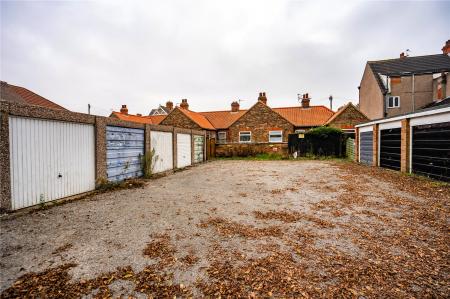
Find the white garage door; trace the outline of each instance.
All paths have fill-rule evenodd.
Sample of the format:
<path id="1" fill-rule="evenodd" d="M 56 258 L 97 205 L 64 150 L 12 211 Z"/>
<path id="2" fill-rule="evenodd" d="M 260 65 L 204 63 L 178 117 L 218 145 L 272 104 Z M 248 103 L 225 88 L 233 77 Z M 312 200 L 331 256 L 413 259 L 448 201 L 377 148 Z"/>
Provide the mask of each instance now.
<path id="1" fill-rule="evenodd" d="M 15 117 L 9 117 L 11 175 L 12 209 L 18 209 L 54 200 L 89 191 L 95 189 L 95 149 L 94 145 L 95 139 L 93 125 Z"/>
<path id="2" fill-rule="evenodd" d="M 151 147 L 154 152 L 153 161 L 153 172 L 156 173 L 165 171 L 173 168 L 173 156 L 172 133 L 168 132 L 151 131 L 150 136 L 151 134 Z"/>
<path id="3" fill-rule="evenodd" d="M 178 168 L 182 168 L 191 165 L 191 135 L 189 134 L 177 134 L 177 166 Z"/>

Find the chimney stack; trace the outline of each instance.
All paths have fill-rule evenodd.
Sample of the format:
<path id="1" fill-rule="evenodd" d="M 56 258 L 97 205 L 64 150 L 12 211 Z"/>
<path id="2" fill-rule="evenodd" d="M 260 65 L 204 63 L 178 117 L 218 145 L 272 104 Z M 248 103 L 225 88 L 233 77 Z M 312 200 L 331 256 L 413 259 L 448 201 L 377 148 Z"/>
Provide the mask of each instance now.
<path id="1" fill-rule="evenodd" d="M 231 103 L 231 112 L 238 112 L 240 107 L 240 106 L 239 102 L 235 101 Z"/>
<path id="2" fill-rule="evenodd" d="M 450 40 L 447 40 L 443 48 L 442 47 L 443 54 L 449 55 L 450 53 Z"/>
<path id="3" fill-rule="evenodd" d="M 403 51 L 401 54 L 400 52 L 400 58 L 403 58 L 407 57 Z"/>
<path id="4" fill-rule="evenodd" d="M 301 103 L 302 107 L 303 108 L 309 108 L 310 104 L 310 100 L 309 95 L 308 93 L 304 94 L 303 95 Z"/>
<path id="5" fill-rule="evenodd" d="M 121 110 L 120 108 L 120 113 L 128 115 L 126 114 L 128 114 L 128 110 L 127 105 L 122 105 Z"/>
<path id="6" fill-rule="evenodd" d="M 188 110 L 189 110 L 189 105 L 187 101 L 187 99 L 182 99 L 182 101 L 180 105 L 180 109 L 181 108 Z"/>
<path id="7" fill-rule="evenodd" d="M 170 111 L 174 110 L 173 109 L 173 102 L 171 101 L 167 101 L 166 104 L 166 108 Z"/>
<path id="8" fill-rule="evenodd" d="M 142 114 L 138 113 L 136 115 L 140 117 L 142 117 Z"/>
<path id="9" fill-rule="evenodd" d="M 267 105 L 267 100 L 266 93 L 264 92 L 260 92 L 259 94 L 258 101 L 260 101 Z"/>

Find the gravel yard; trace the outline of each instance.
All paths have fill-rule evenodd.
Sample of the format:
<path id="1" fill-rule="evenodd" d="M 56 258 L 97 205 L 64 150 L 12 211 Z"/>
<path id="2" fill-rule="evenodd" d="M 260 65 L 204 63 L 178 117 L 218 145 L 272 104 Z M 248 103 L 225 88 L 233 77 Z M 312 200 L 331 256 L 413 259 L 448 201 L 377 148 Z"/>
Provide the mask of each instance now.
<path id="1" fill-rule="evenodd" d="M 158 179 L 147 181 L 143 188 L 123 190 L 105 193 L 10 219 L 1 219 L 1 235 L 0 290 L 2 298 L 13 297 L 124 297 L 226 297 L 362 297 L 373 298 L 450 297 L 450 263 L 449 248 L 450 190 L 448 186 L 382 169 L 376 169 L 338 161 L 257 161 L 223 160 L 204 164 Z"/>

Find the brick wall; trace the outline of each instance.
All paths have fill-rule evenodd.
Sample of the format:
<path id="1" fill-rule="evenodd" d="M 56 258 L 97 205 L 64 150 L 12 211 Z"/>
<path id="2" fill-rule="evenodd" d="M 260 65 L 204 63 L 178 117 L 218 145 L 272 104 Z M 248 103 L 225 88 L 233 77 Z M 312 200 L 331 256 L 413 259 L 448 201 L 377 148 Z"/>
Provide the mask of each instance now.
<path id="1" fill-rule="evenodd" d="M 379 131 L 379 126 L 378 124 L 374 124 L 373 127 L 373 164 L 371 165 L 376 166 L 378 166 L 378 143 L 379 137 L 378 139 Z"/>
<path id="2" fill-rule="evenodd" d="M 160 124 L 163 125 L 172 126 L 180 128 L 192 129 L 197 130 L 202 130 L 202 128 L 193 121 L 182 112 L 178 109 L 174 109 Z"/>
<path id="3" fill-rule="evenodd" d="M 355 128 L 355 149 L 354 160 L 355 162 L 359 162 L 359 128 Z"/>
<path id="4" fill-rule="evenodd" d="M 352 105 L 350 105 L 345 108 L 345 111 L 344 111 L 328 124 L 330 126 L 343 129 L 347 129 L 352 128 L 356 125 L 363 122 L 370 120 Z"/>
<path id="5" fill-rule="evenodd" d="M 279 154 L 284 157 L 288 157 L 288 145 L 285 143 L 266 143 L 238 144 L 216 144 L 215 153 L 217 157 L 222 157 L 243 156 L 241 157 L 249 156 L 253 156 L 258 154 L 267 153 Z"/>
<path id="6" fill-rule="evenodd" d="M 251 139 L 252 143 L 269 143 L 269 131 L 274 130 L 283 130 L 283 142 L 288 142 L 288 134 L 294 133 L 294 126 L 263 103 L 258 102 L 237 121 L 229 127 L 227 139 L 229 143 L 239 143 L 239 131 L 251 131 L 252 134 Z"/>
<path id="7" fill-rule="evenodd" d="M 409 172 L 410 164 L 409 165 L 410 155 L 410 120 L 408 119 L 403 119 L 401 123 L 402 123 L 401 134 L 401 172 Z"/>

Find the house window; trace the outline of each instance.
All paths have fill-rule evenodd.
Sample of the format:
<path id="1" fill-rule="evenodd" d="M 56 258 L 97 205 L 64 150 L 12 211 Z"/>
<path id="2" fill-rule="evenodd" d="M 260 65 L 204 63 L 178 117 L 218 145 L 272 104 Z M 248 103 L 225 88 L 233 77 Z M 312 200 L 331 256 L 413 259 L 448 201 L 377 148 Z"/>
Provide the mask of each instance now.
<path id="1" fill-rule="evenodd" d="M 239 142 L 242 143 L 250 143 L 251 141 L 251 132 L 249 131 L 241 131 L 243 132 L 239 132 Z"/>
<path id="2" fill-rule="evenodd" d="M 388 108 L 395 108 L 400 107 L 400 97 L 398 96 L 389 96 L 388 99 Z"/>
<path id="3" fill-rule="evenodd" d="M 282 142 L 282 131 L 280 130 L 276 130 L 278 131 L 269 131 L 269 142 L 271 143 L 275 143 Z"/>
<path id="4" fill-rule="evenodd" d="M 218 132 L 218 143 L 226 143 L 227 133 L 225 132 Z"/>

